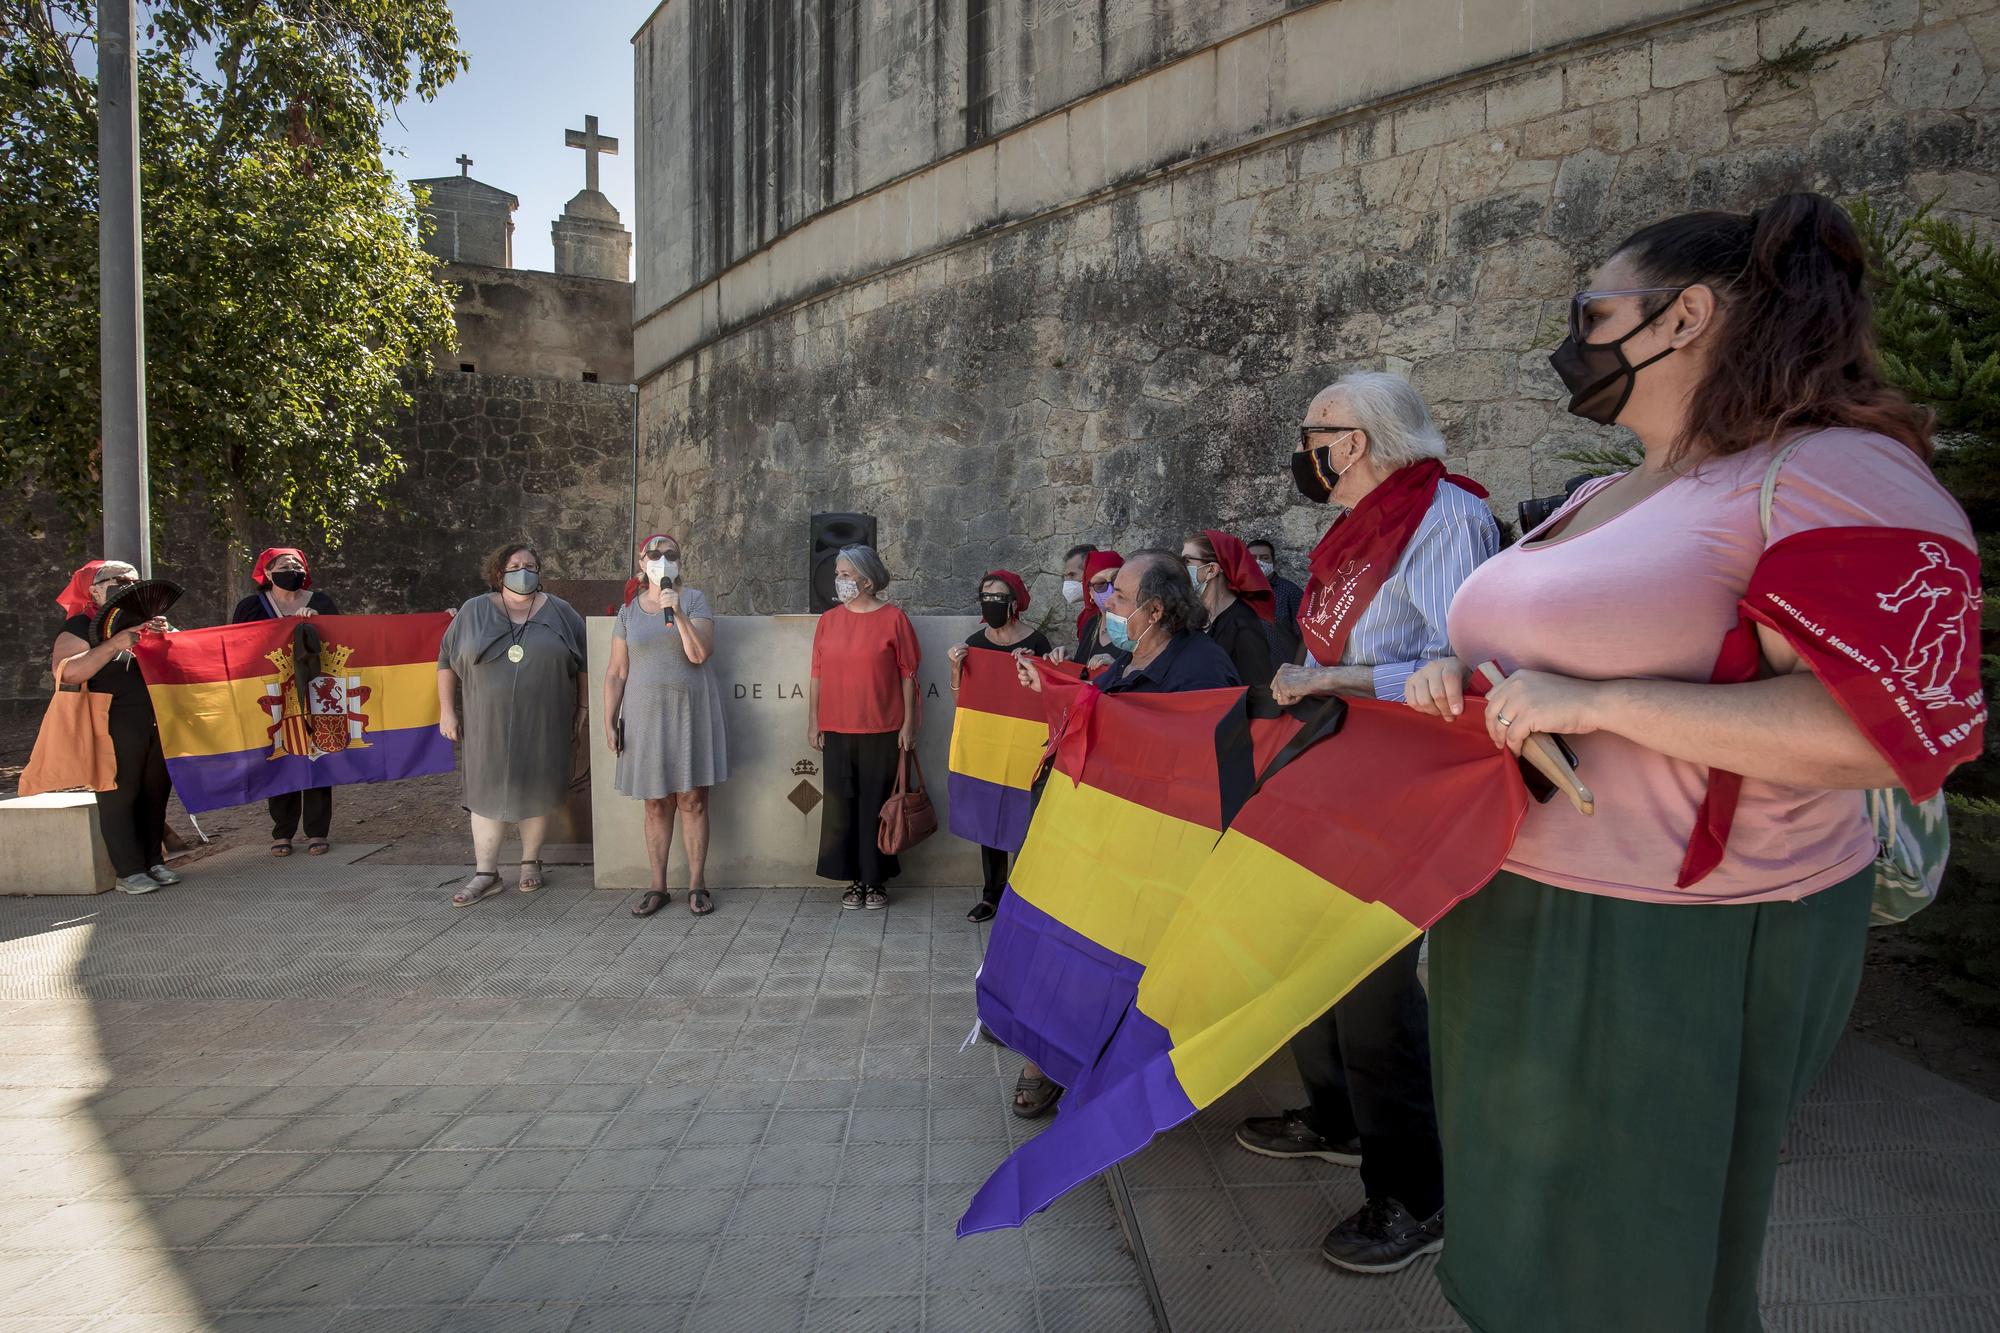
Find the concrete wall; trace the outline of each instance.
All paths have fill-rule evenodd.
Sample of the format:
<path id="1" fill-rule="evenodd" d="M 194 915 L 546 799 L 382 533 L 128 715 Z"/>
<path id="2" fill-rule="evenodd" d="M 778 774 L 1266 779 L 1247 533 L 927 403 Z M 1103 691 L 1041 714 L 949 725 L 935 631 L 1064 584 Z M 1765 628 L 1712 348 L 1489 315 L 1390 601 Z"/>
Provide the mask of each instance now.
<path id="1" fill-rule="evenodd" d="M 518 209 L 518 199 L 512 194 L 466 176 L 419 179 L 411 183 L 429 194 L 422 211 L 427 219 L 423 240 L 425 250 L 447 262 L 509 267 L 512 263 L 513 213 Z"/>
<path id="2" fill-rule="evenodd" d="M 437 368 L 441 375 L 459 373 L 460 364 L 470 364 L 482 375 L 531 376 L 577 381 L 590 372 L 603 384 L 632 383 L 631 284 L 599 278 L 463 264 L 445 265 L 443 276 L 459 285 L 455 309 L 460 345 L 456 352 L 439 354 Z"/>
<path id="3" fill-rule="evenodd" d="M 824 885 L 815 875 L 824 788 L 823 755 L 809 747 L 805 734 L 811 647 L 817 616 L 744 617 L 720 616 L 711 668 L 723 693 L 730 777 L 711 791 L 711 841 L 706 877 L 711 887 Z M 917 617 L 914 622 L 923 656 L 919 679 L 922 707 L 918 754 L 941 830 L 901 858 L 904 872 L 891 889 L 934 885 L 977 885 L 981 875 L 977 846 L 950 835 L 946 775 L 953 708 L 946 651 L 978 626 L 974 617 Z M 589 619 L 594 876 L 597 888 L 644 888 L 650 883 L 643 835 L 643 803 L 620 795 L 615 788 L 616 757 L 604 743 L 602 683 L 611 644 L 611 618 Z M 669 884 L 678 892 L 686 887 L 684 849 L 677 837 L 670 864 Z M 697 571 L 690 569 L 693 586 L 701 586 Z"/>
<path id="4" fill-rule="evenodd" d="M 706 585 L 728 613 L 802 610 L 805 517 L 816 509 L 872 510 L 909 609 L 966 609 L 981 570 L 1011 564 L 1051 597 L 1061 549 L 1073 541 L 1170 543 L 1204 525 L 1275 536 L 1294 573 L 1329 514 L 1297 501 L 1284 468 L 1298 414 L 1314 390 L 1350 368 L 1406 371 L 1436 407 L 1460 467 L 1490 485 L 1501 514 L 1579 470 L 1561 454 L 1617 438 L 1568 416 L 1545 354 L 1560 338 L 1568 294 L 1633 227 L 1687 207 L 1751 208 L 1793 187 L 1909 200 L 1941 195 L 1946 212 L 1987 221 L 2000 212 L 2000 148 L 1990 111 L 2000 100 L 2000 9 L 1992 0 L 1872 0 L 1704 5 L 1626 0 L 1469 5 L 1345 0 L 1305 8 L 1080 102 L 819 215 L 676 301 L 667 242 L 677 221 L 655 127 L 679 96 L 649 73 L 676 21 L 714 5 L 669 5 L 640 38 L 641 525 L 671 528 L 712 561 Z M 1792 88 L 1735 75 L 1803 33 L 1856 38 Z"/>

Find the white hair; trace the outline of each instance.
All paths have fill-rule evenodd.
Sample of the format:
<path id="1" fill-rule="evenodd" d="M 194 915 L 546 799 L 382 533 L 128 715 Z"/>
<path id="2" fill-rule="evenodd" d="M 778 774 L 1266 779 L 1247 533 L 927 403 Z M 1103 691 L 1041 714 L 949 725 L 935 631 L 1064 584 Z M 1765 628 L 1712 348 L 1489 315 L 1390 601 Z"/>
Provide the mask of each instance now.
<path id="1" fill-rule="evenodd" d="M 1428 459 L 1443 459 L 1448 449 L 1422 397 L 1406 379 L 1389 372 L 1353 372 L 1332 383 L 1322 394 L 1340 393 L 1343 399 L 1344 419 L 1339 423 L 1366 431 L 1376 467 L 1385 473 Z"/>

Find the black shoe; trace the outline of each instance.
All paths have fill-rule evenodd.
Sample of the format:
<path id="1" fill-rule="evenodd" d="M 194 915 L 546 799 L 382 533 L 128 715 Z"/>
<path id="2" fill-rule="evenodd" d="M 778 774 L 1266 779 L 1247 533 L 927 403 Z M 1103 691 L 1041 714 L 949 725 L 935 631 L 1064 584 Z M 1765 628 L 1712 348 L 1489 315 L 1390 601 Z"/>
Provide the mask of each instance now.
<path id="1" fill-rule="evenodd" d="M 968 912 L 966 919 L 971 922 L 978 924 L 987 922 L 993 919 L 996 914 L 996 906 L 983 900 L 974 905 Z"/>
<path id="2" fill-rule="evenodd" d="M 1361 1209 L 1332 1229 L 1323 1240 L 1320 1253 L 1331 1264 L 1359 1273 L 1388 1273 L 1403 1269 L 1420 1256 L 1440 1252 L 1444 1245 L 1444 1218 L 1442 1209 L 1425 1221 L 1413 1217 L 1401 1203 L 1386 1197 L 1370 1198 Z"/>
<path id="3" fill-rule="evenodd" d="M 1253 1118 L 1245 1120 L 1235 1135 L 1236 1142 L 1246 1150 L 1264 1156 L 1282 1159 L 1311 1158 L 1356 1168 L 1361 1164 L 1361 1147 L 1358 1138 L 1341 1144 L 1330 1143 L 1311 1128 L 1302 1111 L 1294 1110 L 1277 1117 Z"/>

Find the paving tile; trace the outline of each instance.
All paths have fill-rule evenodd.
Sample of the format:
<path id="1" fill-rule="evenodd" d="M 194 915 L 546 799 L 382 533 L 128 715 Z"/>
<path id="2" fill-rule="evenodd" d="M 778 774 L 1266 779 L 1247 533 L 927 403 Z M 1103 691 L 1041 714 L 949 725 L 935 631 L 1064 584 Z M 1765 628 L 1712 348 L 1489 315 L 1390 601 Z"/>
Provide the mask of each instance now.
<path id="1" fill-rule="evenodd" d="M 505 1246 L 485 1245 L 418 1245 L 407 1247 L 372 1275 L 353 1298 L 356 1305 L 369 1305 L 455 1304 L 468 1298 L 505 1251 Z"/>
<path id="2" fill-rule="evenodd" d="M 310 1240 L 360 1198 L 355 1194 L 307 1195 L 260 1200 L 212 1238 L 212 1243 L 220 1245 L 275 1245 L 302 1244 Z"/>
<path id="3" fill-rule="evenodd" d="M 506 1241 L 518 1236 L 554 1195 L 549 1191 L 524 1191 L 502 1194 L 477 1194 L 468 1192 L 455 1197 L 420 1230 L 418 1238 L 434 1241 Z"/>
<path id="4" fill-rule="evenodd" d="M 710 1238 L 719 1234 L 734 1208 L 737 1195 L 734 1189 L 698 1189 L 675 1188 L 650 1191 L 627 1224 L 625 1235 L 639 1238 Z"/>
<path id="5" fill-rule="evenodd" d="M 340 1306 L 346 1304 L 375 1273 L 399 1253 L 391 1246 L 320 1247 L 316 1246 L 294 1252 L 259 1279 L 251 1296 L 260 1305 Z"/>
<path id="6" fill-rule="evenodd" d="M 616 1238 L 623 1234 L 627 1222 L 647 1195 L 642 1191 L 607 1191 L 559 1191 L 523 1231 L 522 1239 L 567 1241 Z"/>

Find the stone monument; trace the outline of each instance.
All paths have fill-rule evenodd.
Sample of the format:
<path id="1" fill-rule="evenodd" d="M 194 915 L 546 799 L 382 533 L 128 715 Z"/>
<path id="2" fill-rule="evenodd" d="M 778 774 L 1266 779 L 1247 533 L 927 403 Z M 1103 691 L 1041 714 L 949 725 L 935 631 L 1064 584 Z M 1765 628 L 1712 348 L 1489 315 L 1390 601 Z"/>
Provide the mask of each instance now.
<path id="1" fill-rule="evenodd" d="M 599 153 L 618 154 L 618 139 L 598 133 L 598 117 L 586 115 L 584 130 L 566 130 L 566 146 L 585 151 L 586 187 L 569 201 L 562 215 L 552 225 L 555 273 L 562 275 L 590 277 L 628 282 L 633 237 L 622 225 L 617 209 L 599 189 Z"/>
<path id="2" fill-rule="evenodd" d="M 517 196 L 469 177 L 470 157 L 462 154 L 456 160 L 461 167 L 461 176 L 420 179 L 411 182 L 429 195 L 421 209 L 430 224 L 423 242 L 426 251 L 444 261 L 504 268 L 512 267 L 513 213 L 520 207 Z"/>

